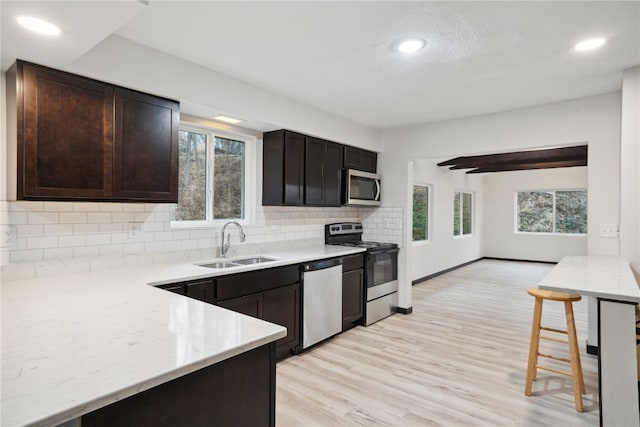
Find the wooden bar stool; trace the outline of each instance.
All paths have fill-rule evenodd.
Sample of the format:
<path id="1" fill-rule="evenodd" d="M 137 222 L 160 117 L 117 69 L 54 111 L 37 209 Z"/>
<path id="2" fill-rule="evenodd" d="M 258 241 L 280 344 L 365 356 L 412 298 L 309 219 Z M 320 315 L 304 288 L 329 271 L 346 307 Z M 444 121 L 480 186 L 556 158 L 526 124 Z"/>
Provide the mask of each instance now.
<path id="1" fill-rule="evenodd" d="M 531 287 L 527 292 L 535 298 L 535 302 L 531 335 L 525 390 L 525 395 L 531 396 L 532 381 L 536 380 L 537 370 L 541 369 L 572 377 L 576 410 L 583 413 L 582 394 L 585 390 L 574 319 L 572 302 L 581 300 L 581 295 L 543 290 Z M 541 326 L 543 300 L 548 300 L 564 302 L 567 330 L 563 330 Z M 568 359 L 548 354 L 539 353 L 540 339 L 564 343 L 568 343 L 570 358 Z M 558 361 L 569 363 L 571 367 L 571 372 L 538 365 L 538 356 Z M 567 335 L 567 341 L 555 337 L 540 335 L 540 330 Z"/>

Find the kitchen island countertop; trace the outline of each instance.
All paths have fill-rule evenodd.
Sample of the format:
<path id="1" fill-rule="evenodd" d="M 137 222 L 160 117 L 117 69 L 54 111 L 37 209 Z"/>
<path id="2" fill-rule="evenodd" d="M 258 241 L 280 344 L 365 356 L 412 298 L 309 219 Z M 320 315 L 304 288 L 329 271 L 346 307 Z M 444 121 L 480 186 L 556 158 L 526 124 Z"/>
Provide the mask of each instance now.
<path id="1" fill-rule="evenodd" d="M 2 418 L 0 424 L 4 426 L 33 425 L 53 425 L 64 422 L 142 391 L 276 340 L 286 335 L 286 328 L 163 290 L 148 285 L 205 278 L 358 253 L 364 249 L 320 245 L 315 247 L 261 254 L 278 259 L 274 262 L 223 269 L 211 269 L 194 264 L 203 260 L 22 280 L 4 281 L 1 286 L 2 319 Z"/>

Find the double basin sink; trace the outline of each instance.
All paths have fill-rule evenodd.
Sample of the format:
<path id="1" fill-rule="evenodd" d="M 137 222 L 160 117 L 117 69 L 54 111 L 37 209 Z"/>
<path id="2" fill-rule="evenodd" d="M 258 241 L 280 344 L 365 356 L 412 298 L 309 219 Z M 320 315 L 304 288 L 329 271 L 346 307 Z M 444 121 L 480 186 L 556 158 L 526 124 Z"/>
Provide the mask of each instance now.
<path id="1" fill-rule="evenodd" d="M 218 269 L 230 268 L 235 267 L 265 263 L 270 262 L 276 261 L 279 259 L 262 256 L 256 256 L 254 257 L 250 257 L 231 260 L 225 261 L 221 261 L 201 263 L 195 264 L 202 267 Z"/>

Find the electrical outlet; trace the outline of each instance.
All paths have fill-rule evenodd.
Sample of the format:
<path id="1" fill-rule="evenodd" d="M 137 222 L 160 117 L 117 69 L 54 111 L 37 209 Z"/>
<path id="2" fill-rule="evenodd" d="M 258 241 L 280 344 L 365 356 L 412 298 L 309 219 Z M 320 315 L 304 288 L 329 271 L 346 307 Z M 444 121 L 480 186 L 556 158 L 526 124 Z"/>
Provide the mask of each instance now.
<path id="1" fill-rule="evenodd" d="M 131 223 L 129 224 L 128 225 L 128 237 L 129 239 L 133 239 L 137 237 L 141 232 L 141 224 L 139 223 Z"/>
<path id="2" fill-rule="evenodd" d="M 619 228 L 618 224 L 600 224 L 599 227 L 599 237 L 617 238 L 619 235 Z"/>
<path id="3" fill-rule="evenodd" d="M 10 248 L 15 247 L 16 243 L 16 227 L 12 225 L 4 225 L 0 227 L 0 248 Z"/>

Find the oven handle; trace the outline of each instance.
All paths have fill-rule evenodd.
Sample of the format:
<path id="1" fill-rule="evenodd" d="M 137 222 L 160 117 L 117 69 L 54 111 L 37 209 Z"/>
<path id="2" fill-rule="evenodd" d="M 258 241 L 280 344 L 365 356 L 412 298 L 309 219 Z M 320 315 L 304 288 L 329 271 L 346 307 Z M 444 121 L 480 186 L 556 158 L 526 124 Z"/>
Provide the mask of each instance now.
<path id="1" fill-rule="evenodd" d="M 374 181 L 376 186 L 376 193 L 374 197 L 374 201 L 380 201 L 380 195 L 381 189 L 380 180 L 378 179 L 377 179 Z"/>
<path id="2" fill-rule="evenodd" d="M 373 255 L 385 254 L 389 253 L 389 254 L 393 253 L 397 253 L 399 252 L 399 248 L 393 248 L 389 249 L 385 249 L 368 251 L 367 254 L 368 257 L 375 256 Z"/>

